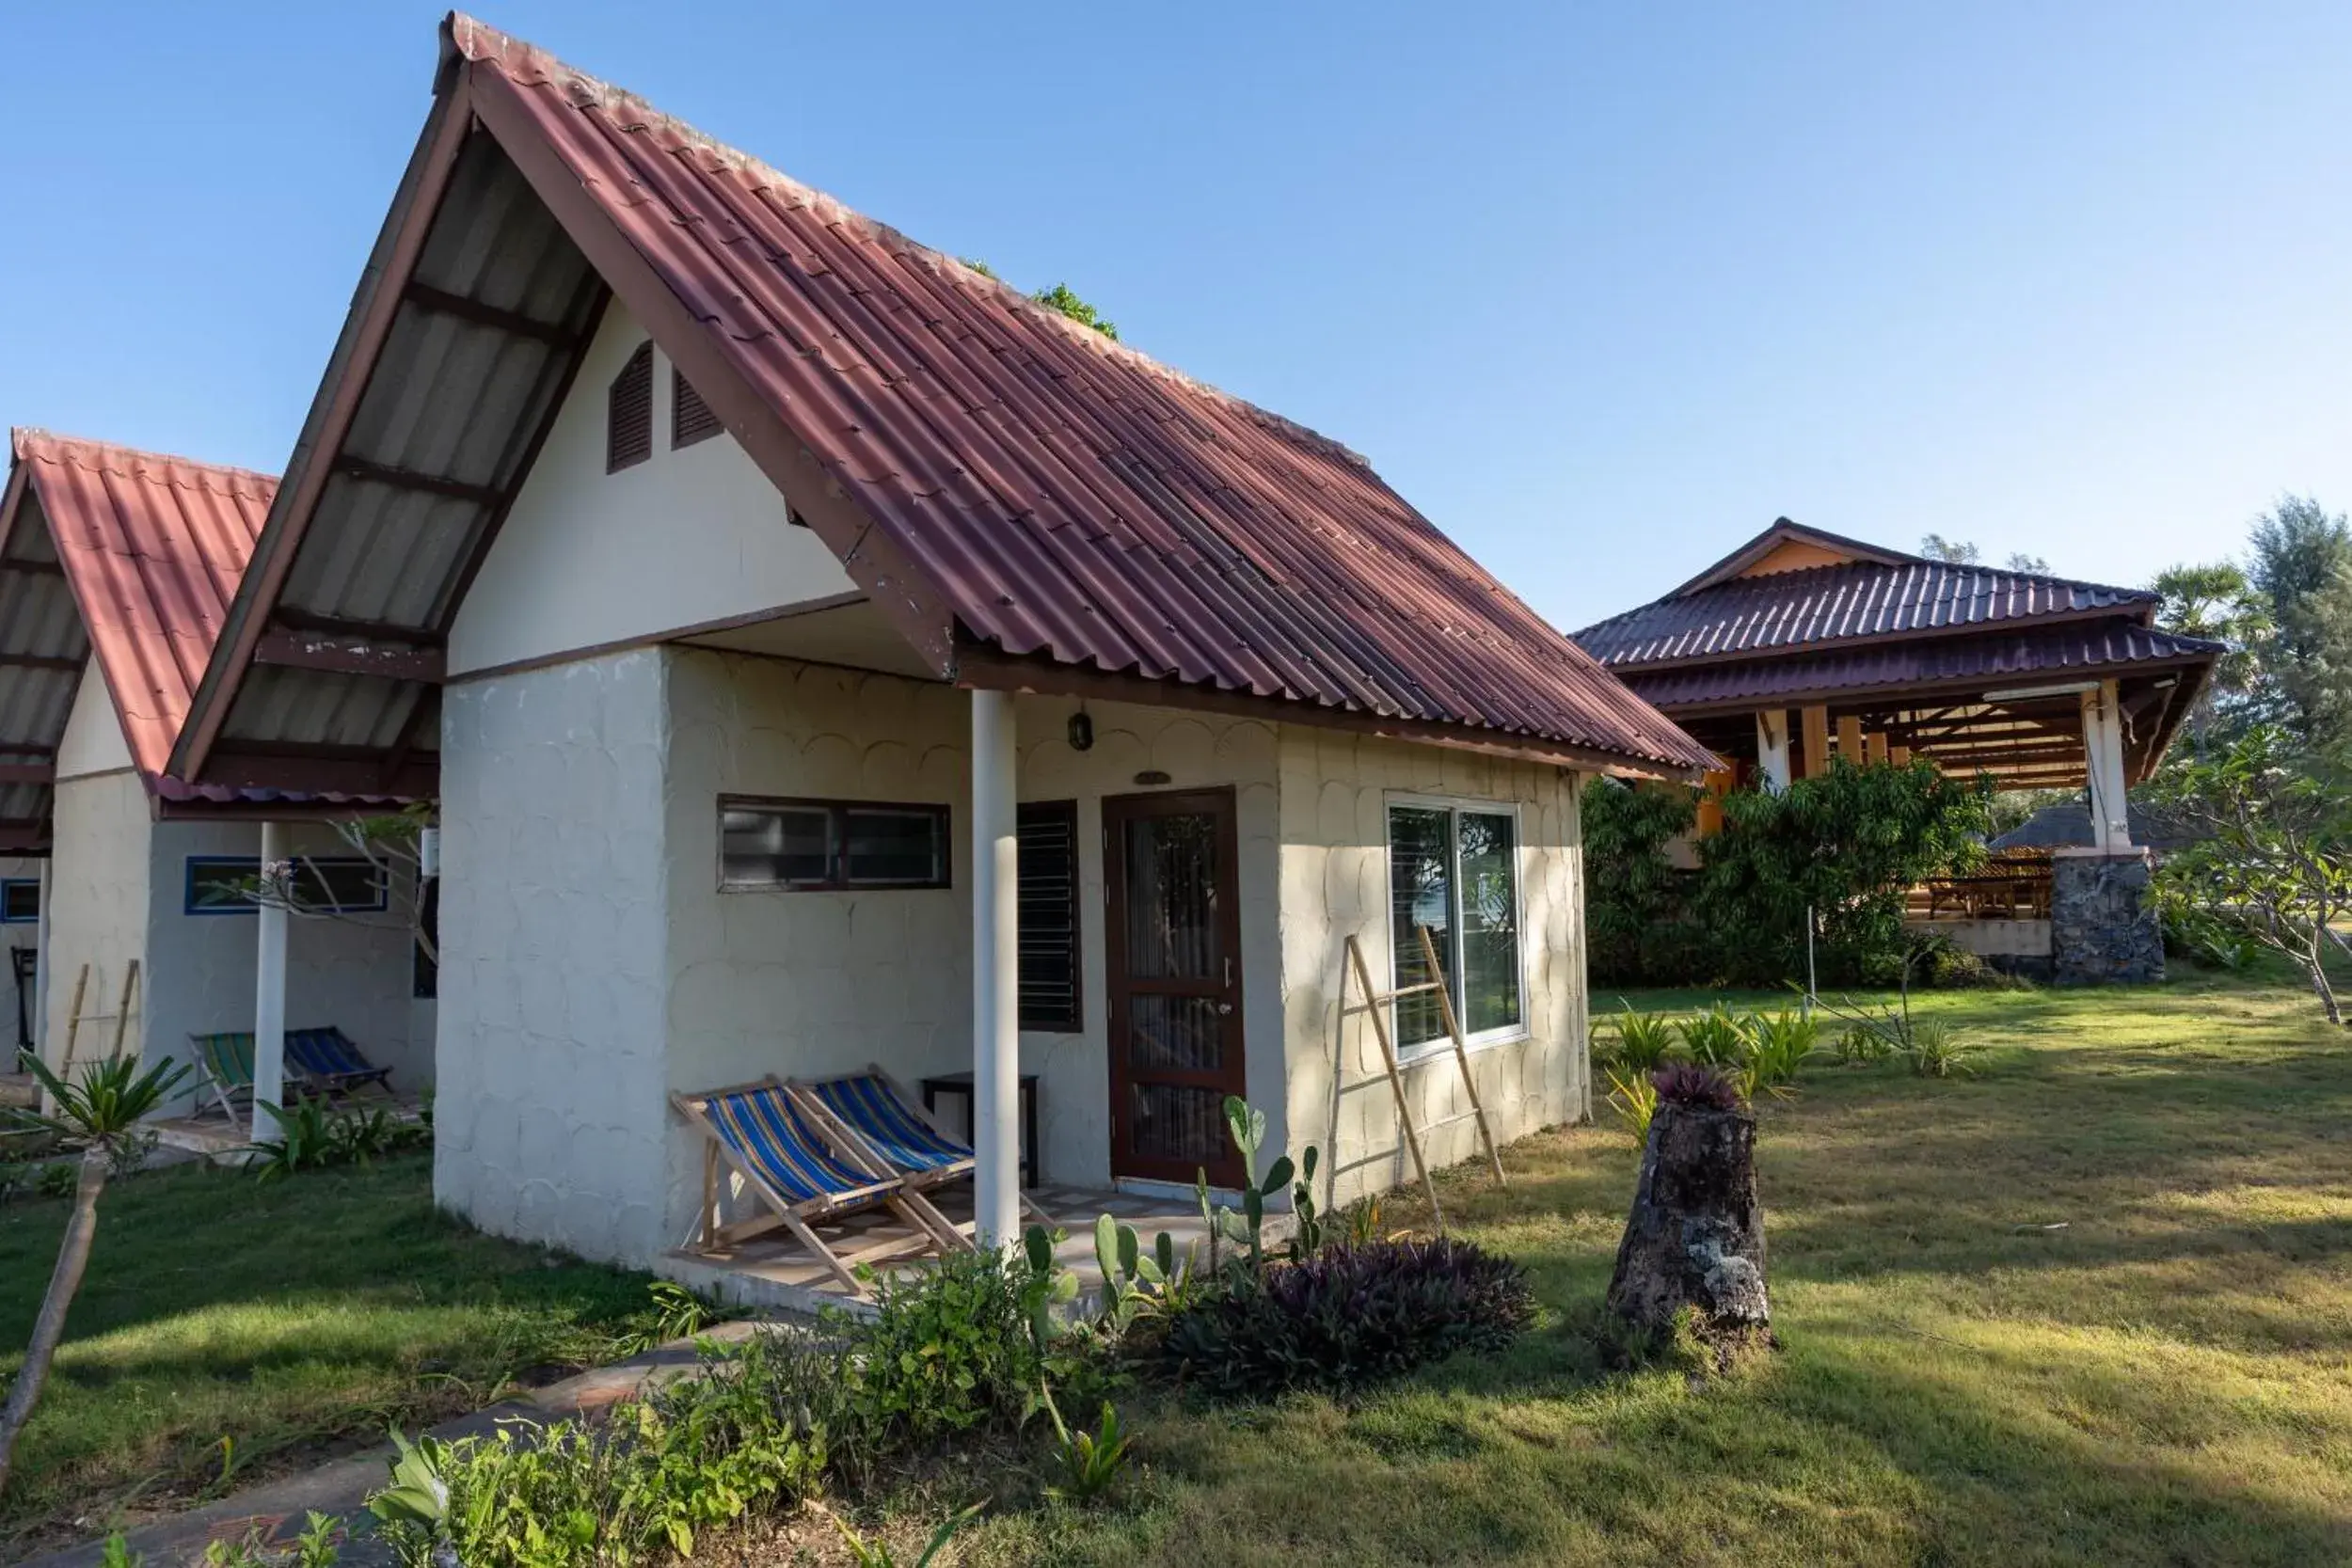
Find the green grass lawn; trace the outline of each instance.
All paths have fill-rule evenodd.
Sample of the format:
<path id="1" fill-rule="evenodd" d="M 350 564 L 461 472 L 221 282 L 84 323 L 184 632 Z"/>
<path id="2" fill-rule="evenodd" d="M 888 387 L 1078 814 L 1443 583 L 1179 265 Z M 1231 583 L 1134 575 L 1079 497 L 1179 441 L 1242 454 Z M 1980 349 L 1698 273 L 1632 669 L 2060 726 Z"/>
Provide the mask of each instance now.
<path id="1" fill-rule="evenodd" d="M 1971 1027 L 1993 1048 L 1971 1081 L 1925 1082 L 1900 1065 L 1811 1069 L 1794 1101 L 1765 1105 L 1758 1147 L 1780 1353 L 1725 1378 L 1609 1370 L 1591 1333 L 1634 1180 L 1636 1148 L 1614 1125 L 1542 1134 L 1509 1148 L 1507 1193 L 1456 1170 L 1445 1195 L 1465 1233 L 1525 1260 L 1547 1308 L 1540 1329 L 1504 1359 L 1450 1364 L 1353 1404 L 1313 1397 L 1224 1412 L 1131 1392 L 1140 1469 L 1110 1507 L 1082 1512 L 1035 1504 L 1002 1478 L 970 1477 L 1001 1509 L 969 1537 L 968 1561 L 1104 1563 L 2312 1564 L 2352 1560 L 2352 1037 L 2326 1027 L 2308 993 L 2276 986 L 2191 983 L 2154 990 L 1935 994 L 1921 1007 Z M 895 1508 L 934 1517 L 948 1498 L 936 1484 Z"/>
<path id="2" fill-rule="evenodd" d="M 106 1527 L 120 1509 L 135 1515 L 185 1503 L 221 1481 L 225 1456 L 239 1483 L 355 1440 L 373 1440 L 394 1420 L 412 1428 L 491 1402 L 509 1378 L 564 1366 L 597 1349 L 597 1332 L 647 1304 L 644 1277 L 587 1266 L 467 1231 L 433 1210 L 428 1161 L 413 1157 L 367 1168 L 316 1172 L 267 1186 L 242 1173 L 183 1165 L 111 1184 L 102 1202 L 93 1259 L 41 1405 L 26 1433 L 0 1515 L 0 1561 Z M 54 1261 L 68 1205 L 43 1200 L 0 1208 L 0 1372 L 13 1376 Z"/>

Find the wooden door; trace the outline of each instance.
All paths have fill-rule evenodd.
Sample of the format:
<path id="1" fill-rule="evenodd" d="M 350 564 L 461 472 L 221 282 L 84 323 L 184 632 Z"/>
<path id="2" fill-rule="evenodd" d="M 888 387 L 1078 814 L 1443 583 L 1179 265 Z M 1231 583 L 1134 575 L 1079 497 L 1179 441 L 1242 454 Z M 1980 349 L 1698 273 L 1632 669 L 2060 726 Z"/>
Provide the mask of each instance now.
<path id="1" fill-rule="evenodd" d="M 1109 910 L 1106 924 L 1107 1001 L 1114 1175 L 1190 1183 L 1204 1168 L 1213 1186 L 1234 1187 L 1245 1179 L 1239 1155 L 1224 1127 L 1223 1100 L 1245 1092 L 1241 963 L 1238 937 L 1235 797 L 1229 788 L 1107 799 L 1104 802 L 1104 861 Z"/>

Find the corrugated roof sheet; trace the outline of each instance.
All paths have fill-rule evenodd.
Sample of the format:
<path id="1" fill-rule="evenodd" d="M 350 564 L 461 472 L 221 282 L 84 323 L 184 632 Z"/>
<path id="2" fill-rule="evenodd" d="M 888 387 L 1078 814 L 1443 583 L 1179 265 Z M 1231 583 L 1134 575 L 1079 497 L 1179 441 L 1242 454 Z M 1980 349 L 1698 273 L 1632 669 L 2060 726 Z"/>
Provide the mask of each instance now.
<path id="1" fill-rule="evenodd" d="M 153 784 L 160 779 L 278 483 L 269 476 L 31 430 L 17 430 L 11 451 L 37 495 L 85 630 L 121 718 L 135 765 Z"/>
<path id="2" fill-rule="evenodd" d="M 548 151 L 701 325 L 726 362 L 870 520 L 876 540 L 953 617 L 961 648 L 1303 705 L 1461 728 L 1471 744 L 1525 737 L 1677 768 L 1707 767 L 1711 756 L 1511 594 L 1340 444 L 1157 364 L 493 29 L 453 15 L 446 33 L 483 126 Z M 285 605 L 427 628 L 445 620 L 463 550 L 422 549 L 399 581 L 356 535 L 358 518 L 326 537 L 297 518 Z M 342 452 L 494 486 L 524 424 L 494 420 L 467 472 L 415 448 L 417 433 L 447 423 L 420 403 L 410 422 L 372 436 L 359 420 Z M 544 245 L 546 298 L 510 302 L 550 323 L 579 309 L 563 245 Z M 490 401 L 523 410 L 533 380 L 518 363 L 514 389 Z M 430 385 L 449 391 L 448 364 L 435 362 Z M 254 723 L 241 704 L 227 723 Z"/>
<path id="3" fill-rule="evenodd" d="M 1823 644 L 1935 631 L 1965 632 L 2111 610 L 2141 619 L 2157 599 L 2152 593 L 1987 567 L 1916 560 L 1897 564 L 1859 562 L 1742 578 L 1661 599 L 1587 627 L 1575 638 L 1589 652 L 1619 673 L 1644 665 L 1800 650 Z"/>
<path id="4" fill-rule="evenodd" d="M 1927 638 L 1774 657 L 1746 657 L 1623 672 L 1627 683 L 1649 702 L 1674 711 L 1755 699 L 1879 690 L 1971 681 L 2012 683 L 2020 677 L 2071 676 L 2095 670 L 2110 671 L 2137 664 L 2206 663 L 2220 650 L 2218 644 L 2171 634 L 2122 618 L 1942 639 Z"/>

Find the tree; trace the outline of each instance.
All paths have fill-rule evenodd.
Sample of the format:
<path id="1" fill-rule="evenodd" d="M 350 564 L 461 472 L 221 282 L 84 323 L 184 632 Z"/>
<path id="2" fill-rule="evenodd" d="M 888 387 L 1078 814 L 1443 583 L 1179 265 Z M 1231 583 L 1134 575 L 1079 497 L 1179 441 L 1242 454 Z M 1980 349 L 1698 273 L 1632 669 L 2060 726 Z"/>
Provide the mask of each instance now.
<path id="1" fill-rule="evenodd" d="M 1071 291 L 1066 284 L 1058 283 L 1037 292 L 1030 296 L 1036 302 L 1058 312 L 1072 320 L 1102 333 L 1116 341 L 1120 335 L 1114 323 L 1101 315 L 1093 306 Z"/>
<path id="2" fill-rule="evenodd" d="M 434 807 L 421 802 L 395 814 L 334 821 L 332 827 L 349 851 L 370 862 L 386 891 L 387 907 L 406 924 L 411 939 L 429 961 L 437 966 L 437 933 L 431 880 L 425 873 L 424 833 L 434 826 Z M 235 901 L 262 908 L 281 909 L 298 917 L 335 920 L 381 927 L 380 916 L 355 916 L 338 909 L 308 855 L 262 865 L 257 875 L 240 880 L 230 895 Z"/>
<path id="3" fill-rule="evenodd" d="M 78 1083 L 67 1083 L 30 1052 L 22 1053 L 24 1064 L 38 1079 L 53 1110 L 47 1114 L 19 1111 L 18 1121 L 56 1134 L 83 1149 L 72 1206 L 54 1270 L 20 1371 L 0 1412 L 0 1493 L 5 1493 L 14 1449 L 45 1385 L 70 1308 L 83 1280 L 94 1239 L 98 1201 L 110 1172 L 135 1166 L 141 1151 L 139 1123 L 171 1095 L 189 1072 L 187 1066 L 167 1059 L 142 1071 L 133 1056 L 87 1063 Z"/>
<path id="4" fill-rule="evenodd" d="M 2225 642 L 2230 648 L 2216 663 L 2213 673 L 2191 715 L 2191 728 L 2201 752 L 2219 727 L 2230 739 L 2242 731 L 2244 713 L 2256 689 L 2260 666 L 2259 650 L 2271 626 L 2266 607 L 2237 564 L 2224 562 L 2201 564 L 2179 564 L 2159 573 L 2151 586 L 2160 596 L 2156 624 L 2169 632 Z"/>
<path id="5" fill-rule="evenodd" d="M 1976 543 L 1948 539 L 1938 533 L 1931 532 L 1922 537 L 1918 553 L 1931 560 L 1952 564 L 1974 565 L 1982 563 L 1982 552 Z M 2011 572 L 2047 575 L 2051 569 L 2046 560 L 2022 552 L 2012 552 L 2003 562 L 2004 569 Z"/>
<path id="6" fill-rule="evenodd" d="M 1034 302 L 1053 309 L 1070 319 L 1102 333 L 1113 341 L 1119 341 L 1120 335 L 1114 323 L 1103 316 L 1094 306 L 1078 295 L 1064 283 L 1058 282 L 1049 288 L 1038 290 L 1027 296 Z M 959 258 L 964 265 L 991 279 L 1001 282 L 999 276 L 985 262 L 974 258 Z"/>
<path id="7" fill-rule="evenodd" d="M 2352 740 L 2352 526 L 2342 514 L 2331 515 L 2314 499 L 2289 496 L 2254 522 L 2248 580 L 2265 607 L 2270 624 L 2263 663 L 2276 689 L 2268 716 L 2296 727 L 2310 739 L 2327 744 Z"/>
<path id="8" fill-rule="evenodd" d="M 2344 755 L 2300 750 L 2275 725 L 2254 728 L 2228 749 L 2169 773 L 2157 781 L 2156 800 L 2174 819 L 2204 835 L 2168 855 L 2159 870 L 2160 888 L 2198 918 L 2234 929 L 2286 957 L 2303 971 L 2330 1024 L 2343 1025 L 2344 1014 L 2326 970 L 2330 950 L 2346 947 L 2333 925 L 2352 912 L 2352 762 Z"/>

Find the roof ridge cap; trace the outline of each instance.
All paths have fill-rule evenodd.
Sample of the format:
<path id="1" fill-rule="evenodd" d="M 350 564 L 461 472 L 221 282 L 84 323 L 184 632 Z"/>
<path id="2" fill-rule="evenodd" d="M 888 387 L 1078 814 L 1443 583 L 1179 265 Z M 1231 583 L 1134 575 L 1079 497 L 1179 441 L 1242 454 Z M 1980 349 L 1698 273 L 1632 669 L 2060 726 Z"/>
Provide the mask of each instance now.
<path id="1" fill-rule="evenodd" d="M 560 83 L 578 100 L 584 96 L 610 110 L 624 107 L 643 128 L 663 132 L 713 157 L 755 182 L 778 187 L 817 210 L 825 221 L 862 230 L 913 260 L 933 267 L 962 286 L 989 290 L 999 302 L 1048 325 L 1078 346 L 1168 381 L 1197 394 L 1216 400 L 1296 441 L 1369 471 L 1370 460 L 1346 444 L 1260 404 L 1195 377 L 1036 301 L 1002 279 L 981 273 L 952 254 L 941 251 L 655 106 L 639 94 L 571 65 L 544 48 L 492 26 L 462 11 L 451 10 L 443 24 L 452 48 L 466 61 L 489 65 L 511 76 L 513 65 Z"/>
<path id="2" fill-rule="evenodd" d="M 179 453 L 164 452 L 30 426 L 11 427 L 11 454 L 17 461 L 51 461 L 105 471 L 145 466 L 164 470 L 156 476 L 164 483 L 177 487 L 230 488 L 242 481 L 275 491 L 280 477 L 230 465 L 214 463 Z"/>

